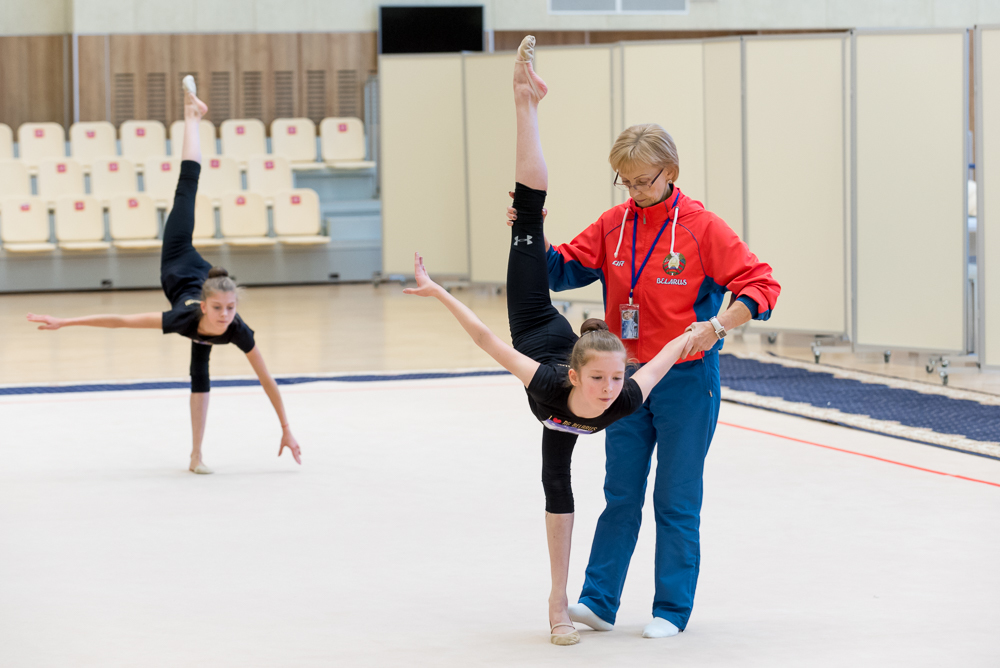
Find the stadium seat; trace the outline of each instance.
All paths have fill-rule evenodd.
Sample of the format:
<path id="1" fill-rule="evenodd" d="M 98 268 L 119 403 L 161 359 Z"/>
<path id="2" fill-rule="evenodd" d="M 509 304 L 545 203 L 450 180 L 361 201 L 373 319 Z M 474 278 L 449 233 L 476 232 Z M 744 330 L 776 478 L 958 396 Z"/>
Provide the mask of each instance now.
<path id="1" fill-rule="evenodd" d="M 247 186 L 248 190 L 264 195 L 266 205 L 272 205 L 274 194 L 280 191 L 291 190 L 294 186 L 292 172 L 288 160 L 281 156 L 273 155 L 256 155 L 247 159 Z"/>
<path id="2" fill-rule="evenodd" d="M 71 157 L 82 165 L 85 169 L 89 169 L 97 158 L 109 158 L 117 156 L 117 137 L 115 128 L 111 123 L 104 121 L 98 122 L 84 122 L 73 124 L 70 128 L 70 139 Z"/>
<path id="3" fill-rule="evenodd" d="M 204 119 L 200 123 L 200 141 L 203 158 L 218 155 L 216 135 L 216 127 L 211 121 Z M 179 159 L 181 157 L 185 123 L 182 119 L 171 123 L 170 131 L 171 155 Z"/>
<path id="4" fill-rule="evenodd" d="M 18 128 L 19 159 L 26 164 L 30 171 L 35 171 L 43 160 L 51 158 L 65 158 L 65 131 L 59 123 L 24 123 Z"/>
<path id="5" fill-rule="evenodd" d="M 266 132 L 263 122 L 257 119 L 228 119 L 221 124 L 221 135 L 222 155 L 236 160 L 241 163 L 245 163 L 250 156 L 267 153 L 265 132 Z"/>
<path id="6" fill-rule="evenodd" d="M 278 241 L 286 245 L 317 245 L 329 243 L 330 237 L 321 235 L 321 220 L 319 199 L 317 193 L 310 189 L 295 189 L 278 193 L 275 197 L 274 212 L 274 226 Z"/>
<path id="7" fill-rule="evenodd" d="M 164 126 L 161 122 L 154 120 L 130 120 L 122 123 L 119 130 L 121 142 L 122 156 L 130 160 L 141 169 L 148 157 L 163 155 L 166 151 L 166 135 Z"/>
<path id="8" fill-rule="evenodd" d="M 272 154 L 281 156 L 287 159 L 295 169 L 319 169 L 324 167 L 323 163 L 317 161 L 316 150 L 316 127 L 312 120 L 307 118 L 284 118 L 274 120 L 271 125 L 271 136 Z"/>
<path id="9" fill-rule="evenodd" d="M 163 243 L 157 238 L 159 230 L 158 213 L 152 198 L 145 194 L 135 193 L 133 194 L 116 194 L 110 198 L 109 213 L 109 227 L 114 246 L 119 249 L 144 250 L 160 248 Z"/>
<path id="10" fill-rule="evenodd" d="M 110 243 L 105 241 L 103 208 L 98 200 L 93 197 L 84 195 L 60 197 L 56 203 L 55 228 L 58 244 L 61 249 L 71 251 L 91 251 L 106 250 L 110 248 Z"/>
<path id="11" fill-rule="evenodd" d="M 149 156 L 146 160 L 146 164 L 143 176 L 144 188 L 143 192 L 151 197 L 158 208 L 171 208 L 179 177 L 180 160 L 167 156 Z"/>
<path id="12" fill-rule="evenodd" d="M 215 208 L 211 198 L 206 195 L 198 194 L 196 198 L 195 209 L 195 224 L 193 236 L 193 245 L 197 247 L 215 247 L 223 245 L 224 240 L 216 237 Z"/>
<path id="13" fill-rule="evenodd" d="M 365 159 L 366 155 L 364 126 L 360 119 L 348 117 L 343 118 L 329 117 L 321 121 L 320 128 L 322 159 L 327 165 L 335 169 L 355 170 L 369 169 L 375 166 L 374 162 Z"/>
<path id="14" fill-rule="evenodd" d="M 27 197 L 32 195 L 31 188 L 30 176 L 26 167 L 20 160 L 0 160 L 0 196 L 4 196 Z"/>
<path id="15" fill-rule="evenodd" d="M 0 123 L 0 160 L 9 160 L 14 159 L 13 142 L 13 133 L 11 128 L 7 124 Z"/>
<path id="16" fill-rule="evenodd" d="M 71 159 L 61 158 L 59 159 L 45 159 L 39 164 L 37 181 L 38 195 L 51 202 L 62 196 L 73 196 L 85 194 L 83 171 L 79 163 Z"/>
<path id="17" fill-rule="evenodd" d="M 100 158 L 95 160 L 91 169 L 90 188 L 91 194 L 103 200 L 106 206 L 108 200 L 112 195 L 131 194 L 138 192 L 137 181 L 134 166 L 129 160 L 122 158 Z"/>
<path id="18" fill-rule="evenodd" d="M 49 242 L 50 234 L 48 209 L 43 199 L 38 197 L 24 197 L 22 198 L 6 198 L 0 204 L 0 240 L 5 251 L 13 253 L 28 252 L 49 252 L 55 249 L 56 245 Z"/>
<path id="19" fill-rule="evenodd" d="M 225 156 L 217 156 L 203 161 L 199 182 L 199 192 L 215 199 L 219 198 L 225 193 L 233 191 L 242 190 L 242 177 L 239 166 L 235 159 Z"/>
<path id="20" fill-rule="evenodd" d="M 220 211 L 221 230 L 227 244 L 235 246 L 267 246 L 276 244 L 276 239 L 268 236 L 268 225 L 267 210 L 263 198 L 260 194 L 249 192 L 230 192 L 223 195 Z"/>

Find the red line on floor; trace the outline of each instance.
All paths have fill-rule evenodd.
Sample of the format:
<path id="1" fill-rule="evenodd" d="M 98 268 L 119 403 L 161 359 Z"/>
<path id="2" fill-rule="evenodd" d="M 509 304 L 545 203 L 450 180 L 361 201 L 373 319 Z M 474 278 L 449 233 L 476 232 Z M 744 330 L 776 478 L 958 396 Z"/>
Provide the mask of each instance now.
<path id="1" fill-rule="evenodd" d="M 1000 487 L 1000 483 L 992 482 L 925 468 L 876 456 L 827 445 L 817 443 L 784 435 L 726 422 L 719 421 L 718 424 L 749 431 L 826 449 L 867 458 L 908 468 L 939 475 L 975 482 L 992 486 Z"/>

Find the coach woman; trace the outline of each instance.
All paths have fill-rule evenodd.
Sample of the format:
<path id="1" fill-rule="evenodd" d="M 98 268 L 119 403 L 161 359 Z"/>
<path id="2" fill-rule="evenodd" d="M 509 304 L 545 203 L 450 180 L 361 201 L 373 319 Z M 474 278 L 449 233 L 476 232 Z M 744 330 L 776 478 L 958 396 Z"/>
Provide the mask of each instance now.
<path id="1" fill-rule="evenodd" d="M 657 124 L 644 124 L 627 128 L 614 143 L 608 160 L 617 173 L 614 184 L 632 195 L 628 201 L 605 212 L 570 243 L 546 248 L 550 283 L 552 290 L 579 288 L 598 280 L 603 282 L 607 324 L 620 337 L 624 321 L 628 355 L 640 364 L 649 361 L 667 342 L 689 329 L 695 333 L 692 355 L 678 362 L 654 389 L 639 411 L 609 426 L 606 432 L 606 507 L 598 521 L 581 597 L 570 609 L 571 618 L 602 632 L 613 629 L 628 568 L 638 536 L 645 492 L 654 446 L 659 446 L 653 499 L 656 528 L 655 583 L 651 622 L 644 628 L 644 637 L 668 637 L 684 630 L 691 614 L 700 564 L 699 532 L 704 463 L 716 426 L 720 401 L 719 354 L 726 333 L 752 319 L 767 320 L 781 291 L 768 265 L 758 260 L 728 225 L 699 202 L 685 196 L 675 184 L 679 174 L 678 152 L 670 135 Z M 727 290 L 735 296 L 724 313 L 719 313 Z M 516 218 L 516 211 L 508 209 L 508 218 Z"/>

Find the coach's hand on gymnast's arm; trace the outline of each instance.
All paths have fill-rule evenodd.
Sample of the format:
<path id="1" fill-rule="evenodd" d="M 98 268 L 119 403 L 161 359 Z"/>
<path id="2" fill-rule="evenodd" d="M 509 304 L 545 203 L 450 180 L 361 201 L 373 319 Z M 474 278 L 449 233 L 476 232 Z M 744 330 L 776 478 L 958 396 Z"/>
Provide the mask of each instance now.
<path id="1" fill-rule="evenodd" d="M 710 349 L 718 342 L 719 338 L 711 322 L 702 321 L 693 323 L 685 330 L 692 334 L 692 346 L 690 352 L 685 357 L 699 353 Z M 734 301 L 726 311 L 717 317 L 719 322 L 727 332 L 748 322 L 752 316 L 751 312 L 742 301 Z"/>
<path id="2" fill-rule="evenodd" d="M 74 318 L 59 318 L 47 315 L 27 314 L 27 319 L 31 322 L 41 323 L 37 329 L 41 330 L 57 330 L 63 327 L 72 326 L 87 326 L 107 328 L 139 328 L 160 329 L 162 325 L 162 313 L 157 312 L 130 315 L 104 314 L 85 316 Z"/>

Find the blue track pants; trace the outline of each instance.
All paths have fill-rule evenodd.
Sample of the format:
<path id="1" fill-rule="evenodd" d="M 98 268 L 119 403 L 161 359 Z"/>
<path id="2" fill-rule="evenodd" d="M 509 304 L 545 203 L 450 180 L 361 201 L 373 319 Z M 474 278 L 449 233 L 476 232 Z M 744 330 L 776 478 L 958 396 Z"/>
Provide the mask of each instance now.
<path id="1" fill-rule="evenodd" d="M 711 352 L 702 359 L 676 365 L 653 390 L 640 410 L 608 427 L 606 431 L 606 507 L 598 522 L 580 601 L 607 622 L 614 624 L 629 565 L 637 540 L 654 446 L 658 446 L 653 502 L 656 527 L 654 617 L 665 618 L 683 631 L 686 626 L 692 610 L 700 563 L 699 525 L 702 500 L 704 463 L 716 426 L 720 401 L 719 361 L 717 352 Z"/>

